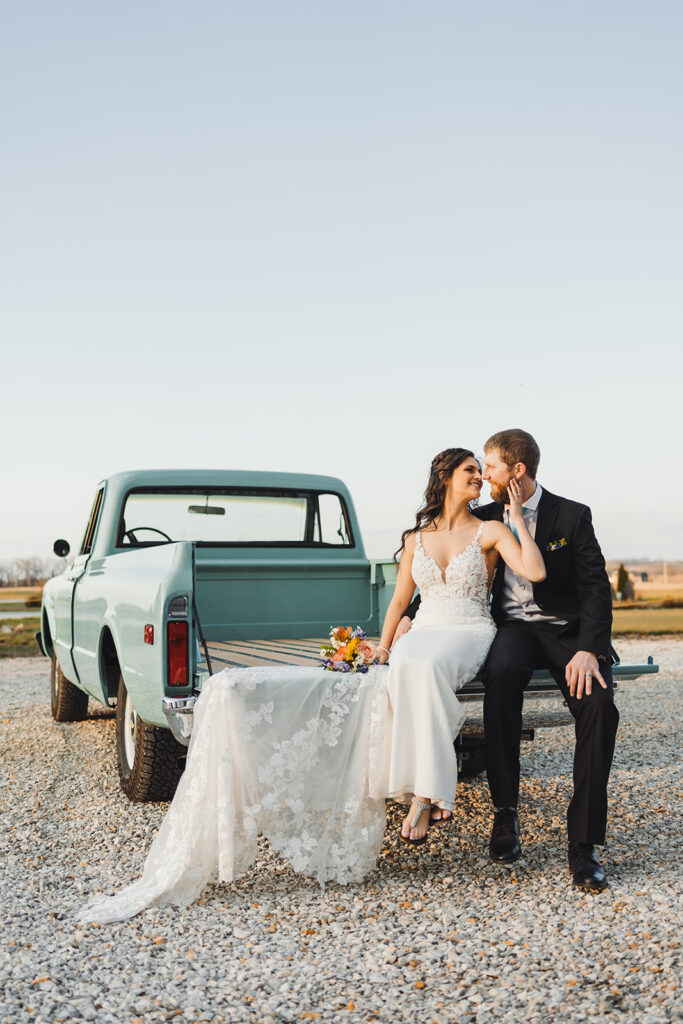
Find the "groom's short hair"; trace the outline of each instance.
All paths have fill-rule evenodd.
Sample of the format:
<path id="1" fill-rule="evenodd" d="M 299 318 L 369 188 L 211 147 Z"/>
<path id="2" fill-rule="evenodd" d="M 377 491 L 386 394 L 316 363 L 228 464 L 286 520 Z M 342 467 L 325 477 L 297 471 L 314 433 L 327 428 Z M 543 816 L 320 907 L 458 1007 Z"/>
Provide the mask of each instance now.
<path id="1" fill-rule="evenodd" d="M 485 443 L 484 448 L 485 452 L 496 449 L 505 463 L 511 469 L 518 461 L 525 465 L 529 477 L 535 480 L 540 458 L 540 449 L 534 438 L 524 430 L 514 428 L 494 433 Z"/>

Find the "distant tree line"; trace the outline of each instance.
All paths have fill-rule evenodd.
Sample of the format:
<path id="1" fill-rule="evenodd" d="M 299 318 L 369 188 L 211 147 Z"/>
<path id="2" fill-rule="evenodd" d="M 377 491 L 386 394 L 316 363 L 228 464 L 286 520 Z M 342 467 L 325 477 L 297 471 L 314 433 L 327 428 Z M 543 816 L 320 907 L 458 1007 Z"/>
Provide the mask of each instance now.
<path id="1" fill-rule="evenodd" d="M 33 557 L 20 558 L 0 563 L 0 586 L 34 586 L 43 584 L 46 580 L 63 571 L 66 561 L 55 557 L 47 557 L 31 556 Z"/>

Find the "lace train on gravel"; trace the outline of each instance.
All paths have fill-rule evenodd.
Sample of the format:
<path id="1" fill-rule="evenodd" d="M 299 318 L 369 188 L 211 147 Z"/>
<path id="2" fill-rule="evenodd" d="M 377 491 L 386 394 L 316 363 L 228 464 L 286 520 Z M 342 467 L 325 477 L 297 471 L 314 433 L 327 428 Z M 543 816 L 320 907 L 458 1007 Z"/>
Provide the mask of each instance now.
<path id="1" fill-rule="evenodd" d="M 389 733 L 389 710 L 384 667 L 371 668 L 367 674 L 333 674 L 323 670 L 294 667 L 224 670 L 209 679 L 195 707 L 195 719 L 185 772 L 149 852 L 141 879 L 113 896 L 95 899 L 77 914 L 82 922 L 124 921 L 150 905 L 189 905 L 209 881 L 230 882 L 255 862 L 259 832 L 288 859 L 294 870 L 316 878 L 322 884 L 332 880 L 342 883 L 358 881 L 374 869 L 384 835 Z"/>

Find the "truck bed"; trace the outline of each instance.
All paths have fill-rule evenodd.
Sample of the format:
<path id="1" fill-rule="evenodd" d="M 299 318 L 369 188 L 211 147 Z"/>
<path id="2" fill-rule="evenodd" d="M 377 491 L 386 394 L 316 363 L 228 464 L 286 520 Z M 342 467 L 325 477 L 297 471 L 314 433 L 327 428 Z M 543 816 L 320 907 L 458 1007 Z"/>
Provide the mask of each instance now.
<path id="1" fill-rule="evenodd" d="M 207 645 L 214 673 L 225 668 L 238 668 L 260 666 L 265 664 L 278 665 L 294 665 L 314 667 L 320 663 L 320 647 L 329 641 L 329 637 L 319 638 L 264 640 L 246 640 L 208 641 Z M 206 661 L 202 660 L 199 665 L 200 671 L 207 671 Z"/>

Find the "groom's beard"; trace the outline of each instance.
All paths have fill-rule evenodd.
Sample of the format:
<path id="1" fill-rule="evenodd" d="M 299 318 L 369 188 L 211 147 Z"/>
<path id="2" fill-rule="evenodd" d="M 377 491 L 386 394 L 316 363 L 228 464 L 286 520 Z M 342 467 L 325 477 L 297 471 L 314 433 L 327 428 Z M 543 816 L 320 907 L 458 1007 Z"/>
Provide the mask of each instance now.
<path id="1" fill-rule="evenodd" d="M 503 505 L 509 504 L 509 499 L 507 485 L 501 485 L 491 482 L 490 483 L 490 492 L 492 500 L 496 503 Z"/>

